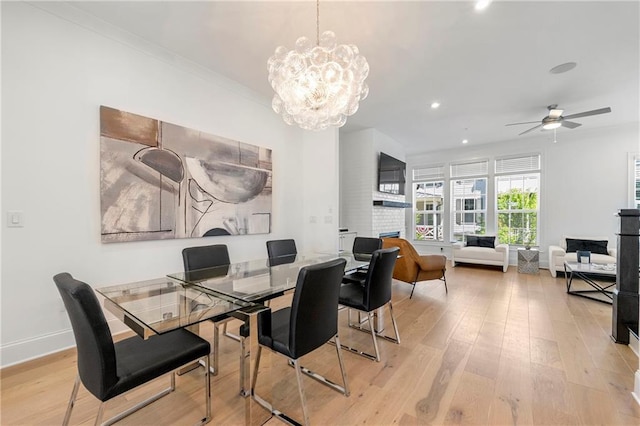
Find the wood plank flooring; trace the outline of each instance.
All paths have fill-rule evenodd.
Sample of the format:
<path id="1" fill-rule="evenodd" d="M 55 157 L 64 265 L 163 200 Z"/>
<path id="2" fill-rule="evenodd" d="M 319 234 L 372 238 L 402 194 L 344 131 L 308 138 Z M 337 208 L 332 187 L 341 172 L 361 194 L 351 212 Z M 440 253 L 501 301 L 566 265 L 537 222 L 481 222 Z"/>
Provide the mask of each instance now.
<path id="1" fill-rule="evenodd" d="M 631 396 L 634 373 L 638 368 L 638 359 L 627 346 L 614 344 L 611 339 L 611 306 L 566 294 L 564 278 L 552 278 L 545 269 L 538 275 L 518 274 L 513 265 L 506 274 L 496 269 L 460 265 L 447 271 L 448 295 L 440 281 L 419 282 L 413 298 L 408 298 L 412 286 L 401 282 L 394 282 L 393 304 L 401 337 L 401 346 L 379 340 L 383 361 L 376 363 L 343 351 L 352 394 L 347 398 L 305 377 L 306 394 L 312 423 L 317 425 L 354 424 L 383 425 L 448 425 L 452 424 L 495 425 L 640 425 L 640 408 Z M 75 351 L 66 351 L 1 371 L 0 424 L 5 425 L 56 425 L 61 423 L 76 372 Z M 177 391 L 119 423 L 124 425 L 193 424 L 202 416 L 204 398 L 202 369 L 198 369 L 177 378 Z M 224 337 L 221 341 L 221 373 L 212 379 L 213 405 L 213 424 L 243 424 L 243 401 L 238 395 L 238 343 Z M 294 373 L 283 358 L 273 355 L 270 369 L 274 384 L 274 405 L 298 419 L 302 419 Z M 339 382 L 340 376 L 334 347 L 327 345 L 303 358 L 303 365 Z M 71 420 L 71 424 L 93 424 L 99 403 L 82 387 Z M 166 385 L 166 378 L 108 403 L 105 418 Z M 372 349 L 370 335 L 346 328 L 346 311 L 340 314 L 340 338 L 344 344 Z M 202 326 L 202 334 L 210 339 L 213 327 L 208 323 Z M 286 297 L 274 303 L 274 308 L 287 303 Z M 281 424 L 273 418 L 268 425 Z M 387 333 L 393 331 L 388 320 Z"/>

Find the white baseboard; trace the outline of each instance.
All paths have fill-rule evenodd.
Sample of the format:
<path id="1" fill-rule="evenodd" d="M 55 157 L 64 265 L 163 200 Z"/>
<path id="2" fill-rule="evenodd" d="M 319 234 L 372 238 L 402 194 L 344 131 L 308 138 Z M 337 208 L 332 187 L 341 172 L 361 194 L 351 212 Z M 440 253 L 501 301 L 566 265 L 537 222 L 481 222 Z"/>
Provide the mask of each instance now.
<path id="1" fill-rule="evenodd" d="M 639 406 L 640 404 L 640 370 L 636 370 L 634 377 L 635 377 L 634 386 L 634 390 L 632 393 L 632 395 Z"/>
<path id="2" fill-rule="evenodd" d="M 72 330 L 70 329 L 49 334 L 0 346 L 0 368 L 4 368 L 65 350 L 75 346 L 75 339 Z M 128 327 L 114 317 L 108 318 L 108 324 L 113 335 L 127 331 L 131 331 Z"/>
<path id="3" fill-rule="evenodd" d="M 629 346 L 634 353 L 640 358 L 640 342 L 636 336 L 633 333 L 629 332 Z"/>
<path id="4" fill-rule="evenodd" d="M 0 347 L 0 368 L 7 367 L 61 351 L 69 348 L 75 346 L 75 342 L 72 330 L 70 329 L 30 339 L 7 344 Z"/>

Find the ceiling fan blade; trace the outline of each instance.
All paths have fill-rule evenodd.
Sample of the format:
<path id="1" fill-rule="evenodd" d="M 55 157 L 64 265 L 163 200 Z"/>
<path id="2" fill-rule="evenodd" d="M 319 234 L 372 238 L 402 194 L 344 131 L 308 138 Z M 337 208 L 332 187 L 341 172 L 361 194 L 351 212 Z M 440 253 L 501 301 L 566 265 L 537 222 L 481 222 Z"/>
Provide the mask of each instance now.
<path id="1" fill-rule="evenodd" d="M 605 107 L 607 108 L 603 108 L 584 112 L 580 113 L 573 114 L 563 117 L 566 119 L 578 118 L 583 117 L 594 115 L 602 114 L 611 112 L 611 108 L 609 107 Z"/>
<path id="2" fill-rule="evenodd" d="M 519 136 L 530 132 L 534 130 L 542 127 L 543 125 L 542 123 L 538 125 L 523 132 L 519 134 Z"/>
<path id="3" fill-rule="evenodd" d="M 579 123 L 563 120 L 561 124 L 564 127 L 566 127 L 570 129 L 573 129 L 578 127 L 582 125 Z"/>
<path id="4" fill-rule="evenodd" d="M 536 120 L 538 121 L 525 122 L 515 123 L 506 124 L 505 126 L 509 126 L 518 125 L 527 124 L 540 123 L 540 120 Z"/>
<path id="5" fill-rule="evenodd" d="M 564 110 L 560 109 L 551 109 L 548 114 L 549 118 L 559 118 L 562 114 Z"/>

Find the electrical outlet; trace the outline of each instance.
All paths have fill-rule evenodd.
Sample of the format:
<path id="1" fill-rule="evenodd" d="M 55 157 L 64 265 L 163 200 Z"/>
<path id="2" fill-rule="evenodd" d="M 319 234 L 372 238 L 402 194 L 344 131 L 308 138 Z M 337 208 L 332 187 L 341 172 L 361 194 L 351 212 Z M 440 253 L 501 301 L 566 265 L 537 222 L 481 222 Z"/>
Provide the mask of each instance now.
<path id="1" fill-rule="evenodd" d="M 7 227 L 23 227 L 24 225 L 24 215 L 23 211 L 7 211 Z"/>

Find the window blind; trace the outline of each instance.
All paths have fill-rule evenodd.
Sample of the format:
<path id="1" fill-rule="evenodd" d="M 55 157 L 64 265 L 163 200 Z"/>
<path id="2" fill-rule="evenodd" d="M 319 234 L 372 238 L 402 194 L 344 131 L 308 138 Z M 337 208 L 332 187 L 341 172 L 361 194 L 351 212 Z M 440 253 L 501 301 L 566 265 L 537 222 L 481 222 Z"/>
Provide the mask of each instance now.
<path id="1" fill-rule="evenodd" d="M 540 166 L 541 158 L 540 154 L 530 154 L 532 155 L 504 158 L 499 158 L 495 160 L 495 174 L 507 174 L 540 171 Z"/>
<path id="2" fill-rule="evenodd" d="M 454 178 L 476 176 L 483 176 L 488 174 L 488 163 L 487 159 L 482 161 L 469 162 L 461 163 L 452 163 L 450 167 L 451 171 L 451 177 Z"/>
<path id="3" fill-rule="evenodd" d="M 444 172 L 444 166 L 438 165 L 439 166 L 422 167 L 413 169 L 413 181 L 420 181 L 429 180 L 442 179 L 445 177 Z"/>

